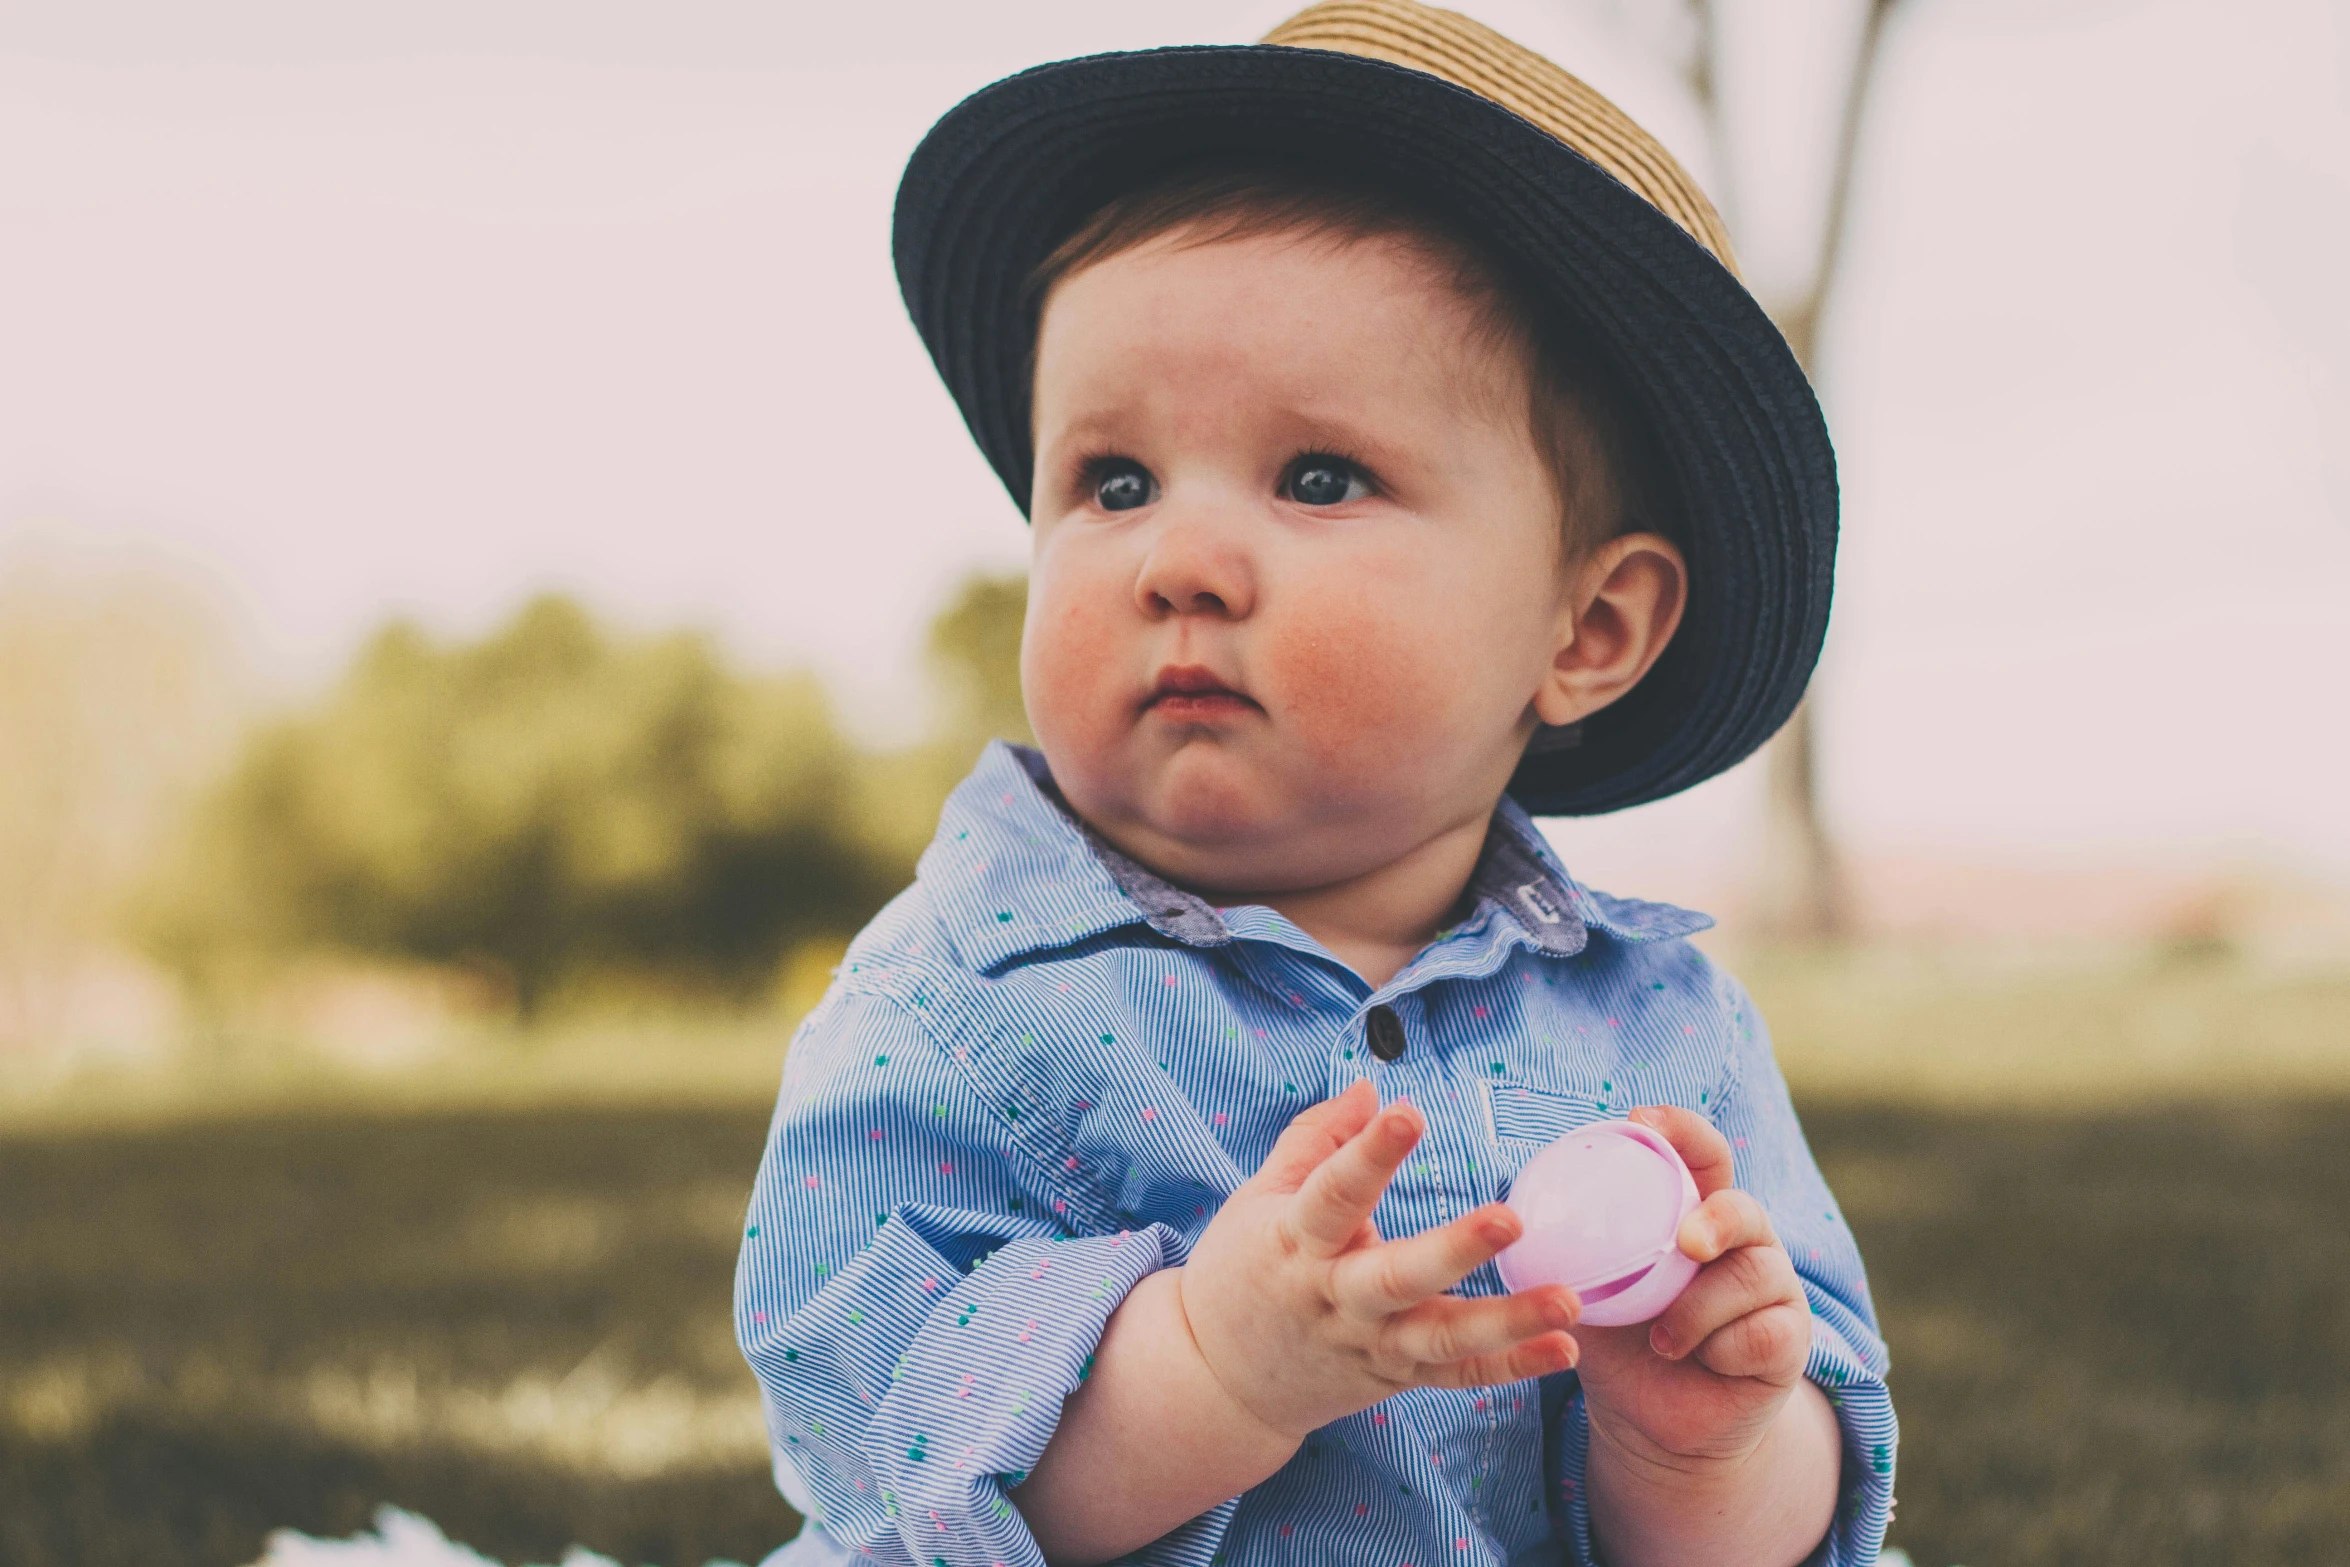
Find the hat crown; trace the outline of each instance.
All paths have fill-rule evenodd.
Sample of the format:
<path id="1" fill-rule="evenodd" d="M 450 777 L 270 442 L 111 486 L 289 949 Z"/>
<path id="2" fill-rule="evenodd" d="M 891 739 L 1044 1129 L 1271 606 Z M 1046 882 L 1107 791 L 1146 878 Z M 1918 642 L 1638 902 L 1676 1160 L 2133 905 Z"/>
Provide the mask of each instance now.
<path id="1" fill-rule="evenodd" d="M 1431 75 L 1499 106 L 1539 128 L 1609 174 L 1679 226 L 1735 274 L 1739 270 L 1724 225 L 1704 191 L 1662 144 L 1596 90 L 1547 58 L 1464 15 L 1411 0 L 1324 0 L 1283 21 L 1263 38 L 1264 44 L 1331 51 L 1375 59 Z"/>

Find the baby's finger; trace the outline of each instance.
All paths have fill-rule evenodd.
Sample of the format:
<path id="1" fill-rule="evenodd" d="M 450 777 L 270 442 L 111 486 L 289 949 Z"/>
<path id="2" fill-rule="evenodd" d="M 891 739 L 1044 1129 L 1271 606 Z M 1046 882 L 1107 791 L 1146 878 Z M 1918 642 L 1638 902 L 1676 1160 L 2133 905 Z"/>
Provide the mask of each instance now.
<path id="1" fill-rule="evenodd" d="M 1572 1292 L 1556 1284 L 1507 1296 L 1466 1299 L 1440 1295 L 1388 1320 L 1379 1343 L 1384 1358 L 1417 1366 L 1422 1373 L 1436 1367 L 1503 1354 L 1529 1339 L 1573 1327 L 1580 1309 Z"/>
<path id="2" fill-rule="evenodd" d="M 1367 1079 L 1359 1079 L 1344 1092 L 1308 1108 L 1293 1117 L 1252 1179 L 1277 1192 L 1295 1192 L 1312 1172 L 1355 1135 L 1378 1111 L 1376 1090 Z"/>
<path id="3" fill-rule="evenodd" d="M 1431 1230 L 1343 1257 L 1334 1270 L 1333 1291 L 1340 1306 L 1363 1317 L 1382 1317 L 1398 1312 L 1449 1288 L 1517 1239 L 1524 1227 L 1514 1212 L 1500 1204 L 1491 1204 Z"/>
<path id="4" fill-rule="evenodd" d="M 1776 1246 L 1776 1235 L 1766 1212 L 1753 1196 L 1734 1187 L 1714 1193 L 1683 1219 L 1676 1238 L 1681 1251 L 1690 1258 L 1704 1264 L 1743 1246 Z"/>
<path id="5" fill-rule="evenodd" d="M 1453 1388 L 1506 1385 L 1570 1369 L 1579 1361 L 1579 1345 L 1571 1335 L 1561 1331 L 1542 1334 L 1500 1354 L 1482 1356 L 1426 1370 L 1420 1379 L 1424 1385 Z"/>
<path id="6" fill-rule="evenodd" d="M 1791 1384 L 1803 1372 L 1811 1344 L 1812 1320 L 1808 1309 L 1781 1303 L 1741 1317 L 1714 1332 L 1698 1347 L 1693 1358 L 1717 1375 L 1758 1379 L 1776 1384 Z"/>
<path id="7" fill-rule="evenodd" d="M 1669 1141 L 1689 1169 L 1702 1198 L 1732 1185 L 1733 1159 L 1729 1143 L 1708 1119 L 1676 1105 L 1638 1107 L 1629 1112 L 1629 1118 L 1654 1129 Z"/>
<path id="8" fill-rule="evenodd" d="M 1331 1254 L 1351 1243 L 1368 1219 L 1391 1179 L 1420 1137 L 1423 1124 L 1415 1108 L 1400 1100 L 1371 1116 L 1369 1123 L 1307 1175 L 1289 1212 L 1300 1239 Z"/>
<path id="9" fill-rule="evenodd" d="M 1809 1310 L 1786 1252 L 1775 1246 L 1748 1246 L 1730 1252 L 1703 1268 L 1675 1302 L 1650 1326 L 1650 1348 L 1663 1357 L 1677 1359 L 1685 1356 L 1730 1323 L 1772 1306 L 1785 1304 Z"/>

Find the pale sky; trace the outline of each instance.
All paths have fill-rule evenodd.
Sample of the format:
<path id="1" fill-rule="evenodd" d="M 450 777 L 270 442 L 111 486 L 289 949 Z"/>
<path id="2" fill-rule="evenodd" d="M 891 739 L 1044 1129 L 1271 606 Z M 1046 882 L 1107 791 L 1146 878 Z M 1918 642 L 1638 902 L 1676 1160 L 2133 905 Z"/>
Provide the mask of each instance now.
<path id="1" fill-rule="evenodd" d="M 854 5 L 438 0 L 364 6 L 21 0 L 0 6 L 0 544 L 170 565 L 216 585 L 262 664 L 288 690 L 319 682 L 389 613 L 470 633 L 542 587 L 566 588 L 630 625 L 705 624 L 749 661 L 815 663 L 868 734 L 905 729 L 920 627 L 962 571 L 1022 559 L 1023 526 L 975 452 L 904 319 L 887 261 L 889 201 L 906 152 L 957 97 L 1021 65 L 1095 49 L 1251 38 L 1291 8 L 1277 0 L 868 0 Z M 1856 844 L 2001 856 L 2249 857 L 2283 867 L 2350 874 L 2350 231 L 2350 20 L 2326 0 L 1904 0 L 1889 38 L 1821 380 L 1846 480 L 1845 550 L 1821 695 L 1828 799 Z M 1783 287 L 1807 246 L 1849 0 L 1730 4 L 1737 224 L 1752 279 Z M 1632 109 L 1718 189 L 1702 127 L 1667 58 L 1662 0 L 1474 0 L 1462 7 L 1560 59 Z M 1660 870 L 1743 854 L 1754 781 L 1739 774 L 1676 802 L 1564 833 L 1580 868 Z"/>

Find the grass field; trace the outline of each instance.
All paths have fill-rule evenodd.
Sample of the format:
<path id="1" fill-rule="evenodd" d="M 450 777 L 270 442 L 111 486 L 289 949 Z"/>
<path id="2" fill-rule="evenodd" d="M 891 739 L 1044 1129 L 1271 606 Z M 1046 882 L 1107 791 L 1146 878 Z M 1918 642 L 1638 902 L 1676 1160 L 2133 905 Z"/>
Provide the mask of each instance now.
<path id="1" fill-rule="evenodd" d="M 507 1559 L 551 1561 L 575 1539 L 633 1564 L 755 1558 L 793 1527 L 765 1477 L 755 1398 L 728 1336 L 727 1299 L 737 1224 L 765 1115 L 750 1109 L 339 1112 L 218 1116 L 180 1125 L 16 1132 L 0 1143 L 0 1553 L 10 1567 L 246 1563 L 273 1526 L 349 1534 L 387 1500 L 426 1513 L 459 1539 Z M 2034 1115 L 1814 1106 L 1810 1134 L 1866 1249 L 1892 1343 L 1905 1437 L 1896 1539 L 1926 1567 L 2314 1563 L 2337 1559 L 2350 1531 L 2350 1251 L 2350 1101 Z"/>
<path id="2" fill-rule="evenodd" d="M 402 1075 L 361 1076 L 265 1051 L 195 1058 L 182 1070 L 62 1082 L 0 1077 L 0 1567 L 249 1563 L 273 1527 L 349 1535 L 392 1501 L 505 1561 L 551 1561 L 576 1540 L 631 1564 L 755 1560 L 795 1526 L 768 1482 L 756 1398 L 728 1329 L 731 1265 L 783 1035 L 776 1020 L 651 1020 L 476 1044 Z M 1924 1567 L 2209 1563 L 2305 1567 L 2350 1555 L 2350 979 L 2279 975 L 2191 954 L 2076 963 L 1883 951 L 1741 964 L 1774 1030 L 1818 1153 L 1864 1246 L 1891 1343 L 1905 1437 L 1894 1539 Z"/>

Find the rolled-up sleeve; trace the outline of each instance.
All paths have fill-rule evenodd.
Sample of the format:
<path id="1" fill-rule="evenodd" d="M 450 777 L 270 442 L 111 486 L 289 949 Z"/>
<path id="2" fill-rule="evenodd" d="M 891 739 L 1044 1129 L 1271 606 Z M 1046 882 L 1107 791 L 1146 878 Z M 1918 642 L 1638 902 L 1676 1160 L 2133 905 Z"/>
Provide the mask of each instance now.
<path id="1" fill-rule="evenodd" d="M 761 1387 L 780 1483 L 789 1499 L 837 1545 L 881 1561 L 933 1567 L 1009 1567 L 1043 1560 L 1008 1493 L 1035 1463 L 1057 1426 L 1063 1400 L 1085 1380 L 1108 1317 L 1142 1276 L 1175 1260 L 1181 1241 L 1162 1227 L 1082 1237 L 1067 1233 L 1053 1186 L 912 1007 L 890 996 L 836 992 L 798 1034 L 750 1207 L 736 1281 L 737 1335 Z"/>
<path id="2" fill-rule="evenodd" d="M 1822 1389 L 1837 1413 L 1843 1440 L 1840 1492 L 1834 1521 L 1809 1562 L 1815 1567 L 1861 1567 L 1877 1561 L 1891 1515 L 1898 1430 L 1886 1379 L 1889 1365 L 1856 1243 L 1808 1147 L 1770 1046 L 1768 1031 L 1743 989 L 1725 975 L 1719 978 L 1722 1025 L 1728 1034 L 1722 1084 L 1701 1107 L 1733 1146 L 1736 1183 L 1762 1203 L 1797 1272 L 1812 1312 L 1813 1335 L 1805 1375 Z M 1584 1479 L 1590 1430 L 1579 1391 L 1566 1407 L 1554 1453 L 1554 1484 L 1566 1503 L 1569 1539 L 1577 1562 L 1596 1563 Z"/>

